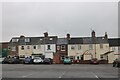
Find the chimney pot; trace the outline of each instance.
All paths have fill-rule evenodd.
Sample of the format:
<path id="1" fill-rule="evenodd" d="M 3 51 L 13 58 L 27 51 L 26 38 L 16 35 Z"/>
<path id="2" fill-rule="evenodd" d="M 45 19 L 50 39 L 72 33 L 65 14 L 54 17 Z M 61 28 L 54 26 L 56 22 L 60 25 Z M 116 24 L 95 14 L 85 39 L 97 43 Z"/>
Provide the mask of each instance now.
<path id="1" fill-rule="evenodd" d="M 45 32 L 44 35 L 44 37 L 48 37 L 48 32 Z"/>
<path id="2" fill-rule="evenodd" d="M 93 29 L 91 36 L 92 34 L 93 39 L 94 38 L 96 37 L 95 32 Z"/>
<path id="3" fill-rule="evenodd" d="M 69 40 L 70 38 L 70 34 L 68 32 L 67 37 Z"/>
<path id="4" fill-rule="evenodd" d="M 107 40 L 108 37 L 107 32 L 105 32 L 105 37 Z"/>

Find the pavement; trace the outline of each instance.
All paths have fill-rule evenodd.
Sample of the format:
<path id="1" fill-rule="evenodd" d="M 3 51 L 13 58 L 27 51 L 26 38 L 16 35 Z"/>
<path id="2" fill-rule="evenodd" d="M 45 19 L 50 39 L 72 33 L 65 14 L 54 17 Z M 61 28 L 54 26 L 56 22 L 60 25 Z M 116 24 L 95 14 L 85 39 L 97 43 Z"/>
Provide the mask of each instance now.
<path id="1" fill-rule="evenodd" d="M 106 80 L 104 79 L 111 80 L 109 79 L 113 80 L 117 80 L 117 79 L 120 80 L 120 79 L 118 79 L 119 77 L 119 70 L 120 68 L 118 68 L 112 67 L 112 64 L 101 64 L 97 65 L 87 64 L 74 64 L 70 65 L 58 64 L 47 65 L 41 64 L 27 64 L 29 65 L 25 64 L 3 64 L 2 67 L 2 77 L 3 79 L 2 80 L 18 80 L 20 79 L 25 80 L 29 79 L 27 80 L 32 80 L 39 79 L 37 80 L 44 79 L 48 79 L 46 80 L 51 79 L 65 79 L 69 80 L 73 79 L 71 80 L 79 79 L 77 80 L 87 79 L 85 80 L 89 79 L 90 80 L 90 79 L 101 80 L 103 79 Z"/>

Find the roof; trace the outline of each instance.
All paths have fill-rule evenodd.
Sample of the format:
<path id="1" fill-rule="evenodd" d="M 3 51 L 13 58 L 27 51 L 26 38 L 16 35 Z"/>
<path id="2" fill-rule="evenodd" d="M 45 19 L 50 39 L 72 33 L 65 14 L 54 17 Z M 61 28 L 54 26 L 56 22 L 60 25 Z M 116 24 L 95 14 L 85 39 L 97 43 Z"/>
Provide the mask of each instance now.
<path id="1" fill-rule="evenodd" d="M 120 38 L 112 38 L 108 39 L 108 40 L 110 47 L 115 46 L 120 46 Z"/>
<path id="2" fill-rule="evenodd" d="M 57 40 L 57 36 L 50 36 L 45 38 L 43 37 L 14 37 L 10 40 L 10 44 L 8 44 L 14 46 L 17 45 L 30 45 L 43 44 L 56 44 Z M 12 42 L 12 39 L 18 39 L 18 42 L 17 40 L 14 42 Z M 25 39 L 27 39 L 27 42 L 25 42 Z"/>
<path id="3" fill-rule="evenodd" d="M 94 38 L 90 37 L 81 37 L 77 38 L 72 38 L 67 42 L 70 44 L 101 44 L 108 43 L 108 40 L 106 38 L 102 37 L 98 37 Z"/>
<path id="4" fill-rule="evenodd" d="M 57 44 L 68 44 L 68 40 L 65 38 L 58 38 L 57 40 Z"/>
<path id="5" fill-rule="evenodd" d="M 83 39 L 83 43 L 86 44 L 101 44 L 108 43 L 108 40 L 106 38 L 102 37 L 98 37 L 94 38 L 90 37 L 84 37 Z"/>
<path id="6" fill-rule="evenodd" d="M 81 38 L 70 38 L 70 40 L 68 40 L 68 44 L 82 44 L 83 43 L 83 39 Z"/>

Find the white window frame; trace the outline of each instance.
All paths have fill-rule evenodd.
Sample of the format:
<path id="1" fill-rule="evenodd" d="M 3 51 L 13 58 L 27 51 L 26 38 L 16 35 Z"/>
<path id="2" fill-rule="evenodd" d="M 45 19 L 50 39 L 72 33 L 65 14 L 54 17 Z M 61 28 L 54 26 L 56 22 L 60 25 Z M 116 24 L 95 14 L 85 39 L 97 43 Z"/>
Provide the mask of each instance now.
<path id="1" fill-rule="evenodd" d="M 73 45 L 71 45 L 71 50 L 75 50 L 75 46 Z M 72 49 L 73 46 L 74 49 Z"/>
<path id="2" fill-rule="evenodd" d="M 12 46 L 11 51 L 16 51 L 16 46 Z"/>
<path id="3" fill-rule="evenodd" d="M 30 38 L 25 38 L 25 42 L 30 42 Z"/>
<path id="4" fill-rule="evenodd" d="M 93 44 L 89 44 L 89 50 L 93 50 Z"/>
<path id="5" fill-rule="evenodd" d="M 37 49 L 36 45 L 33 45 L 33 49 Z"/>
<path id="6" fill-rule="evenodd" d="M 27 49 L 30 49 L 30 46 L 28 44 Z"/>
<path id="7" fill-rule="evenodd" d="M 18 39 L 12 39 L 12 42 L 18 42 L 20 40 Z"/>
<path id="8" fill-rule="evenodd" d="M 47 50 L 51 50 L 51 45 L 47 45 Z"/>
<path id="9" fill-rule="evenodd" d="M 100 49 L 103 49 L 103 44 L 100 44 Z"/>
<path id="10" fill-rule="evenodd" d="M 38 45 L 37 48 L 40 49 L 41 49 L 41 45 Z"/>
<path id="11" fill-rule="evenodd" d="M 81 50 L 82 46 L 80 45 L 78 45 L 78 50 Z"/>
<path id="12" fill-rule="evenodd" d="M 57 45 L 57 49 L 59 52 L 60 48 L 60 47 L 61 46 Z"/>
<path id="13" fill-rule="evenodd" d="M 21 46 L 21 50 L 24 50 L 26 48 L 23 46 Z"/>
<path id="14" fill-rule="evenodd" d="M 51 41 L 54 39 L 52 38 L 48 39 Z"/>

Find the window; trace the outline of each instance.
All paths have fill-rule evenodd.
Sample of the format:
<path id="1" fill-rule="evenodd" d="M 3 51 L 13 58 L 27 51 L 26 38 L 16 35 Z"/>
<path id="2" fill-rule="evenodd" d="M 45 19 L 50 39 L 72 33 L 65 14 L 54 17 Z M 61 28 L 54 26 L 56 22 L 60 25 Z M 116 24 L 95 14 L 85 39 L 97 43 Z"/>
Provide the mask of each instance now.
<path id="1" fill-rule="evenodd" d="M 30 46 L 27 46 L 27 49 L 30 49 Z"/>
<path id="2" fill-rule="evenodd" d="M 41 45 L 38 45 L 38 49 L 41 49 Z"/>
<path id="3" fill-rule="evenodd" d="M 100 44 L 100 49 L 103 49 L 103 44 Z"/>
<path id="4" fill-rule="evenodd" d="M 112 51 L 115 51 L 115 47 L 112 47 Z"/>
<path id="5" fill-rule="evenodd" d="M 70 59 L 73 60 L 75 59 L 75 56 L 70 56 Z"/>
<path id="6" fill-rule="evenodd" d="M 30 38 L 25 38 L 25 42 L 30 42 Z"/>
<path id="7" fill-rule="evenodd" d="M 81 45 L 78 45 L 78 50 L 81 50 Z"/>
<path id="8" fill-rule="evenodd" d="M 8 48 L 9 51 L 11 49 L 9 45 Z"/>
<path id="9" fill-rule="evenodd" d="M 65 51 L 65 45 L 62 45 L 61 47 L 61 51 Z"/>
<path id="10" fill-rule="evenodd" d="M 60 46 L 57 46 L 57 50 L 60 50 Z"/>
<path id="11" fill-rule="evenodd" d="M 93 45 L 91 43 L 89 46 L 90 51 L 92 48 L 93 50 Z"/>
<path id="12" fill-rule="evenodd" d="M 53 38 L 50 38 L 50 40 L 53 40 Z"/>
<path id="13" fill-rule="evenodd" d="M 103 59 L 103 55 L 100 55 L 100 58 Z"/>
<path id="14" fill-rule="evenodd" d="M 19 39 L 12 39 L 12 42 L 18 42 Z"/>
<path id="15" fill-rule="evenodd" d="M 12 51 L 16 51 L 16 47 L 14 45 L 12 48 Z"/>
<path id="16" fill-rule="evenodd" d="M 47 45 L 47 50 L 51 50 L 50 45 Z"/>
<path id="17" fill-rule="evenodd" d="M 75 46 L 71 46 L 71 50 L 74 50 L 75 48 Z"/>
<path id="18" fill-rule="evenodd" d="M 20 55 L 20 58 L 25 58 L 25 55 Z"/>
<path id="19" fill-rule="evenodd" d="M 21 50 L 24 50 L 24 46 L 21 46 Z"/>
<path id="20" fill-rule="evenodd" d="M 42 41 L 42 38 L 39 40 Z"/>
<path id="21" fill-rule="evenodd" d="M 61 60 L 64 60 L 65 56 L 61 56 Z"/>
<path id="22" fill-rule="evenodd" d="M 80 59 L 78 55 L 77 58 L 78 61 Z"/>
<path id="23" fill-rule="evenodd" d="M 36 46 L 33 46 L 33 49 L 36 49 Z"/>

